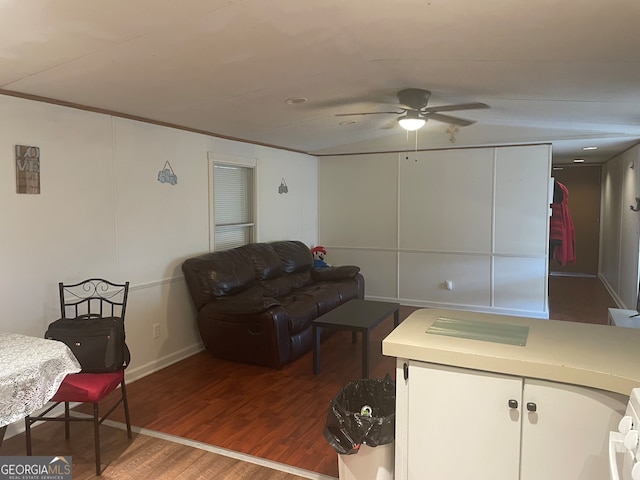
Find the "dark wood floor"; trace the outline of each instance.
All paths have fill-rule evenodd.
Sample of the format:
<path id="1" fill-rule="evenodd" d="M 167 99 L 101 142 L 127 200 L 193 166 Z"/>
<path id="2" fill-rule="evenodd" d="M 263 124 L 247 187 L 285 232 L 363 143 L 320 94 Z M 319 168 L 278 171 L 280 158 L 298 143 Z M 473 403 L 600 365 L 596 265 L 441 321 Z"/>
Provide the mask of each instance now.
<path id="1" fill-rule="evenodd" d="M 337 455 L 322 436 L 330 401 L 346 383 L 359 378 L 361 369 L 361 345 L 352 345 L 350 333 L 338 332 L 324 342 L 321 370 L 317 376 L 312 373 L 312 357 L 310 353 L 279 370 L 217 360 L 205 351 L 130 384 L 128 388 L 132 421 L 135 426 L 159 431 L 249 454 L 335 477 L 338 476 Z M 574 277 L 550 277 L 550 318 L 570 321 L 607 324 L 607 307 L 616 306 L 599 279 Z M 395 360 L 381 355 L 381 340 L 391 332 L 393 323 L 391 316 L 373 331 L 371 353 L 372 377 L 381 378 L 388 374 L 395 378 Z M 56 454 L 55 449 L 34 429 L 34 454 Z M 401 307 L 401 320 L 413 312 L 415 308 Z M 116 415 L 115 420 L 123 421 L 122 415 Z"/>
<path id="2" fill-rule="evenodd" d="M 549 315 L 551 319 L 599 324 L 608 324 L 608 308 L 617 308 L 616 304 L 600 280 L 594 277 L 559 276 L 551 275 L 549 279 Z"/>

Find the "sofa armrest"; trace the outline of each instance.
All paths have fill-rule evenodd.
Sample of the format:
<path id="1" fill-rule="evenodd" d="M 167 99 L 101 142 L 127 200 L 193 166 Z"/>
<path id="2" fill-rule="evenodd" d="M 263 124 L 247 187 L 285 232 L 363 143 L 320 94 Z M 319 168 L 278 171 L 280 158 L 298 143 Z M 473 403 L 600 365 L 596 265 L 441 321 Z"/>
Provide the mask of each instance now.
<path id="1" fill-rule="evenodd" d="M 355 278 L 361 267 L 349 265 L 344 265 L 342 266 L 328 267 L 315 269 L 311 269 L 312 279 L 316 282 L 338 280 L 350 278 Z"/>

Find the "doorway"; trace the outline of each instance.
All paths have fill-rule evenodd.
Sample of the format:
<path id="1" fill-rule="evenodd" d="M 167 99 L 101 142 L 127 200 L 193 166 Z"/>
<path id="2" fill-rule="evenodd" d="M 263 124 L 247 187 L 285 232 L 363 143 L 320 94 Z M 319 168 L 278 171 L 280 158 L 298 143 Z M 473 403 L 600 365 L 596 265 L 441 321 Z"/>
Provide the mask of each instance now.
<path id="1" fill-rule="evenodd" d="M 563 266 L 553 259 L 549 261 L 549 274 L 560 274 L 594 276 L 598 275 L 600 224 L 601 172 L 600 165 L 595 166 L 581 165 L 579 166 L 570 166 L 554 167 L 552 174 L 555 180 L 566 186 L 569 193 L 568 200 L 568 207 L 575 226 L 575 247 L 576 259 L 575 263 L 568 263 Z"/>

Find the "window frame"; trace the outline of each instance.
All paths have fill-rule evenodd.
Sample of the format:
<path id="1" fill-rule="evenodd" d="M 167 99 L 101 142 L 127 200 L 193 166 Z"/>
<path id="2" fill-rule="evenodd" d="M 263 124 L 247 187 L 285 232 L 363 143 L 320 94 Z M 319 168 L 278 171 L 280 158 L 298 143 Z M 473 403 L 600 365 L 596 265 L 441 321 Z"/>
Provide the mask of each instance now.
<path id="1" fill-rule="evenodd" d="M 257 159 L 253 158 L 216 154 L 208 151 L 209 212 L 209 251 L 216 251 L 215 233 L 217 226 L 215 216 L 215 166 L 218 165 L 234 167 L 247 168 L 252 170 L 251 199 L 251 221 L 240 224 L 234 225 L 240 227 L 249 227 L 250 237 L 249 243 L 255 242 L 257 237 L 257 219 L 258 215 L 257 206 Z"/>

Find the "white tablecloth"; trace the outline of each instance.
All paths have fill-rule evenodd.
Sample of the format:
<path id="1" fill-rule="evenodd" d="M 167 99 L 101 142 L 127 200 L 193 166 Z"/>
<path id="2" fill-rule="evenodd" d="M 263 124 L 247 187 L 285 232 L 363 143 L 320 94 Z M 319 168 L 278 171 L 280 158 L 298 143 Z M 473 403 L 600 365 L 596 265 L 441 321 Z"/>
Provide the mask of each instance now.
<path id="1" fill-rule="evenodd" d="M 64 378 L 67 374 L 80 372 L 81 368 L 77 360 L 69 348 L 62 342 L 17 334 L 0 332 L 0 427 L 4 426 L 24 418 L 46 404 L 55 394 Z"/>

